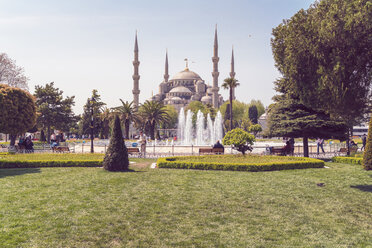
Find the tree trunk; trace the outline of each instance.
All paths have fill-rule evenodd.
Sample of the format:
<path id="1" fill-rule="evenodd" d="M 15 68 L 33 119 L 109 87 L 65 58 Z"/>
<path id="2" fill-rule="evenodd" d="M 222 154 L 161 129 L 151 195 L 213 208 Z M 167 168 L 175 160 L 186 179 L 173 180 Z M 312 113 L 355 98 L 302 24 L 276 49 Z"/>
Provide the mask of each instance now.
<path id="1" fill-rule="evenodd" d="M 10 138 L 9 136 L 10 140 L 10 145 L 11 147 L 15 145 L 15 140 L 16 142 L 17 135 L 10 134 Z"/>
<path id="2" fill-rule="evenodd" d="M 151 123 L 150 127 L 150 131 L 151 139 L 154 140 L 155 140 L 155 124 L 153 123 Z"/>
<path id="3" fill-rule="evenodd" d="M 304 157 L 309 157 L 309 152 L 308 141 L 308 137 L 303 137 L 303 147 Z"/>
<path id="4" fill-rule="evenodd" d="M 50 144 L 50 141 L 51 129 L 49 124 L 47 127 L 47 143 Z"/>
<path id="5" fill-rule="evenodd" d="M 130 123 L 128 119 L 126 119 L 125 122 L 125 138 L 128 139 L 129 139 L 129 133 Z"/>
<path id="6" fill-rule="evenodd" d="M 347 151 L 347 156 L 351 155 L 350 154 L 350 128 L 348 128 L 347 137 L 346 141 Z"/>
<path id="7" fill-rule="evenodd" d="M 232 87 L 230 87 L 230 131 L 232 130 L 233 120 L 233 115 L 232 108 L 233 110 L 232 103 L 232 99 L 233 101 L 232 96 Z"/>

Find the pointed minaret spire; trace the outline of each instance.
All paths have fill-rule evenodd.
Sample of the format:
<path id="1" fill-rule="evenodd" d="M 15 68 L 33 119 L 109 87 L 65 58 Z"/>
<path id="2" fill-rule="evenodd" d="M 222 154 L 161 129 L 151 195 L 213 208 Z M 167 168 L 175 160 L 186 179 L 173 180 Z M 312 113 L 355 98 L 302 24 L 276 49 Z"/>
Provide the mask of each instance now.
<path id="1" fill-rule="evenodd" d="M 134 55 L 134 59 L 133 63 L 134 69 L 134 73 L 132 77 L 133 79 L 133 91 L 132 89 L 133 97 L 133 102 L 135 110 L 139 109 L 138 108 L 139 102 L 139 96 L 140 92 L 139 87 L 139 78 L 140 80 L 139 71 L 139 63 L 140 65 L 139 58 L 139 54 L 137 36 L 137 30 L 136 33 L 135 38 Z"/>
<path id="2" fill-rule="evenodd" d="M 231 70 L 230 75 L 231 78 L 235 78 L 234 60 L 234 48 L 232 48 L 231 66 Z M 232 99 L 236 100 L 234 99 L 236 99 L 235 94 L 235 88 L 233 88 L 232 93 Z"/>
<path id="3" fill-rule="evenodd" d="M 168 51 L 166 51 L 165 67 L 164 82 L 167 83 L 169 78 L 168 65 Z"/>
<path id="4" fill-rule="evenodd" d="M 213 79 L 212 94 L 212 101 L 214 109 L 219 107 L 219 97 L 218 93 L 219 89 L 218 84 L 218 76 L 219 78 L 218 65 L 219 60 L 218 53 L 218 47 L 217 28 L 217 24 L 215 29 L 214 46 L 214 50 L 212 59 L 213 63 L 213 70 L 212 75 Z"/>

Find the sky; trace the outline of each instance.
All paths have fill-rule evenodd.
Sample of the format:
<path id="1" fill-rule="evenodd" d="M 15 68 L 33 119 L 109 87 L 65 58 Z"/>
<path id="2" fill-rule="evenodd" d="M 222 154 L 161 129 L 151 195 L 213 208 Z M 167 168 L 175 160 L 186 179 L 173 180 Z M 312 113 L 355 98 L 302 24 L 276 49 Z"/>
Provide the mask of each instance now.
<path id="1" fill-rule="evenodd" d="M 239 101 L 248 102 L 254 99 L 261 100 L 266 107 L 272 102 L 271 98 L 275 95 L 273 82 L 280 76 L 275 67 L 270 44 L 272 30 L 284 20 L 289 18 L 302 8 L 307 9 L 315 0 L 132 0 L 6 0 L 0 0 L 0 53 L 7 53 L 17 64 L 25 69 L 25 73 L 29 78 L 29 89 L 32 94 L 35 86 L 53 82 L 67 96 L 75 96 L 75 113 L 79 114 L 83 112 L 83 106 L 91 94 L 93 89 L 97 89 L 103 101 L 110 107 L 120 106 L 120 99 L 132 102 L 134 37 L 137 29 L 138 35 L 140 69 L 140 102 L 144 102 L 159 91 L 159 84 L 163 81 L 165 54 L 168 49 L 170 78 L 185 67 L 184 58 L 190 59 L 189 69 L 200 75 L 204 81 L 212 86 L 212 64 L 214 33 L 215 25 L 218 27 L 220 86 L 225 78 L 229 77 L 232 46 L 234 50 L 236 79 L 241 83 L 236 90 L 236 96 Z M 228 100 L 228 90 L 220 89 L 224 99 Z"/>

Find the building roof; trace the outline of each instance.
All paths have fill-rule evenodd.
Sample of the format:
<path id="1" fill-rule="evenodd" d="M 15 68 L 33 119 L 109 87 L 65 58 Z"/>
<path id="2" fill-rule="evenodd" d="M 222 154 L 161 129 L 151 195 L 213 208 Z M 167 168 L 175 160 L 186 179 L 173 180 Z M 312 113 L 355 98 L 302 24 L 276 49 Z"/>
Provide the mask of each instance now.
<path id="1" fill-rule="evenodd" d="M 176 87 L 171 90 L 170 89 L 170 93 L 192 93 L 189 89 L 183 86 L 180 86 Z"/>
<path id="2" fill-rule="evenodd" d="M 201 80 L 201 77 L 196 73 L 192 71 L 190 71 L 187 67 L 186 69 L 176 74 L 172 79 L 173 80 Z"/>

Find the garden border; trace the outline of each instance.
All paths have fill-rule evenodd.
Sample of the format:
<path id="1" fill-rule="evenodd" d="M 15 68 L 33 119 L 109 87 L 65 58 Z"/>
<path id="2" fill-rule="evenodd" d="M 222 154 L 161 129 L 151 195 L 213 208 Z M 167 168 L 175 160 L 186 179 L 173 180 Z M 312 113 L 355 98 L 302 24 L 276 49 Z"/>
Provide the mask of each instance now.
<path id="1" fill-rule="evenodd" d="M 362 165 L 363 159 L 363 157 L 333 157 L 332 160 L 332 162 L 339 163 L 353 164 Z"/>
<path id="2" fill-rule="evenodd" d="M 252 172 L 265 171 L 286 170 L 295 169 L 318 168 L 324 168 L 325 164 L 324 161 L 316 159 L 310 158 L 296 158 L 296 161 L 286 162 L 255 163 L 229 163 L 207 162 L 193 162 L 185 160 L 177 161 L 177 159 L 182 158 L 188 158 L 192 157 L 199 158 L 208 156 L 192 156 L 186 157 L 171 157 L 159 158 L 157 161 L 158 168 L 185 169 L 210 170 L 218 170 L 241 171 L 248 171 Z"/>

